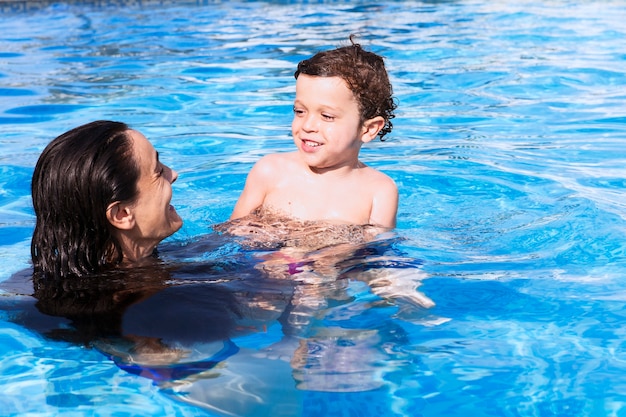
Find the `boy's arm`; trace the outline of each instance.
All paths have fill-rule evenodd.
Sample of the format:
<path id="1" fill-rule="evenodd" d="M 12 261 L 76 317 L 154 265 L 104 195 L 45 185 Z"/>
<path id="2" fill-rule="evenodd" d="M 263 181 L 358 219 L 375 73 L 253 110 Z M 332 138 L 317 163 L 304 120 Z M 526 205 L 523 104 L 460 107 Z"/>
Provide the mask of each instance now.
<path id="1" fill-rule="evenodd" d="M 396 224 L 396 218 L 398 206 L 398 190 L 396 184 L 392 179 L 387 177 L 386 179 L 375 186 L 378 188 L 374 195 L 370 217 L 370 224 L 376 226 L 391 229 L 395 228 Z"/>
<path id="2" fill-rule="evenodd" d="M 243 217 L 251 213 L 256 209 L 260 207 L 264 202 L 268 184 L 272 184 L 268 180 L 269 170 L 263 158 L 256 163 L 248 174 L 244 188 L 235 206 L 230 218 L 231 220 Z"/>

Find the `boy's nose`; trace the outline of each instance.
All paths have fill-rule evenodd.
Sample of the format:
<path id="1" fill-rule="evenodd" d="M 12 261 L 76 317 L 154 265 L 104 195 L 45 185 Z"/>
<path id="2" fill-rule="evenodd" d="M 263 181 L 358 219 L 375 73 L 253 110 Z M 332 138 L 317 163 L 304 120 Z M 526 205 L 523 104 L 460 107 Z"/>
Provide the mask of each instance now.
<path id="1" fill-rule="evenodd" d="M 315 131 L 317 127 L 317 119 L 312 115 L 307 115 L 304 120 L 302 126 L 305 131 Z"/>

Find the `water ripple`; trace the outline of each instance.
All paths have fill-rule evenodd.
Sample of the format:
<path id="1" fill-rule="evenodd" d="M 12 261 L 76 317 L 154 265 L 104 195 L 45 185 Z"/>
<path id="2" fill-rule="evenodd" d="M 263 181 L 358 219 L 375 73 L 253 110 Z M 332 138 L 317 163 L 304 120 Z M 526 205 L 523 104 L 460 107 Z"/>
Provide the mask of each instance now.
<path id="1" fill-rule="evenodd" d="M 14 414 L 42 413 L 87 415 L 106 406 L 109 414 L 192 415 L 211 399 L 222 405 L 230 398 L 212 398 L 208 387 L 277 400 L 287 396 L 326 410 L 352 404 L 355 414 L 368 415 L 364 407 L 372 397 L 382 409 L 369 415 L 397 414 L 420 415 L 517 413 L 521 415 L 602 415 L 623 413 L 624 393 L 624 269 L 626 265 L 626 181 L 625 34 L 626 9 L 621 1 L 489 2 L 263 2 L 147 1 L 137 2 L 74 2 L 1 2 L 0 65 L 0 163 L 0 209 L 1 281 L 29 265 L 29 235 L 33 226 L 29 181 L 37 157 L 48 141 L 68 128 L 98 118 L 122 119 L 146 134 L 160 151 L 162 160 L 180 172 L 172 200 L 185 220 L 181 239 L 194 239 L 228 218 L 252 164 L 266 153 L 293 149 L 290 133 L 294 87 L 293 71 L 299 61 L 320 50 L 347 43 L 351 32 L 368 48 L 385 56 L 399 106 L 388 141 L 367 143 L 362 150 L 363 161 L 391 175 L 399 186 L 398 246 L 406 257 L 420 260 L 425 279 L 420 289 L 436 304 L 427 314 L 446 319 L 431 323 L 384 317 L 394 307 L 380 304 L 367 311 L 365 294 L 346 309 L 333 309 L 328 321 L 355 326 L 354 317 L 372 314 L 359 323 L 366 327 L 381 322 L 405 339 L 355 332 L 355 338 L 384 360 L 364 362 L 364 370 L 382 389 L 346 398 L 299 390 L 270 395 L 272 381 L 291 387 L 295 382 L 288 363 L 266 358 L 231 363 L 219 371 L 236 373 L 227 388 L 209 377 L 165 392 L 194 405 L 188 409 L 164 396 L 150 382 L 124 374 L 92 351 L 49 344 L 25 330 L 2 322 L 2 374 L 13 378 L 1 387 L 12 395 L 0 405 Z M 302 384 L 317 387 L 332 364 L 322 351 L 353 357 L 352 346 L 323 334 L 311 342 L 312 355 L 299 365 L 297 377 Z M 252 389 L 246 383 L 271 369 L 287 379 L 256 380 Z M 237 249 L 199 256 L 204 260 L 237 256 Z"/>

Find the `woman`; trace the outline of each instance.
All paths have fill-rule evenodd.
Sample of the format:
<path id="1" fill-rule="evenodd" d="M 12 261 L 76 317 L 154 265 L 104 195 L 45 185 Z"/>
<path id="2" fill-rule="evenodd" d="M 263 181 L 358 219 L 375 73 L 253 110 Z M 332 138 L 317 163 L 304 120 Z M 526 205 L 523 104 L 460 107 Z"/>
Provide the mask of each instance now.
<path id="1" fill-rule="evenodd" d="M 123 123 L 110 121 L 97 121 L 74 128 L 54 139 L 43 151 L 36 165 L 32 180 L 32 194 L 36 223 L 31 245 L 31 254 L 35 274 L 43 278 L 57 278 L 77 277 L 100 272 L 118 265 L 139 265 L 151 258 L 158 243 L 181 228 L 182 220 L 170 203 L 172 192 L 171 184 L 177 179 L 177 173 L 159 161 L 159 155 L 144 136 Z"/>
<path id="2" fill-rule="evenodd" d="M 158 153 L 144 136 L 123 123 L 108 121 L 97 121 L 73 129 L 54 139 L 43 151 L 35 168 L 32 181 L 32 194 L 36 223 L 31 245 L 33 267 L 33 298 L 24 298 L 17 308 L 16 321 L 54 339 L 80 343 L 100 350 L 126 371 L 161 382 L 182 379 L 211 369 L 240 350 L 229 338 L 266 328 L 283 311 L 285 290 L 275 291 L 270 285 L 266 299 L 262 283 L 240 280 L 241 270 L 235 275 L 206 263 L 198 264 L 150 262 L 158 243 L 181 228 L 182 220 L 171 205 L 172 185 L 178 174 L 160 162 Z M 262 302 L 251 297 L 250 287 L 254 289 Z"/>

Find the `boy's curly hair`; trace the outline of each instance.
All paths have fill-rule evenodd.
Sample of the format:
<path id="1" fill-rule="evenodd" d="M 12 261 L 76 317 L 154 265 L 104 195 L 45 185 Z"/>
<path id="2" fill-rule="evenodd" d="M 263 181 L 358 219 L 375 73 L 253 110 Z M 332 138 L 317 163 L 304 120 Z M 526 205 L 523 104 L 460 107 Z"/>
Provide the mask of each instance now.
<path id="1" fill-rule="evenodd" d="M 381 115 L 385 120 L 385 124 L 378 135 L 382 141 L 387 133 L 391 132 L 393 126 L 390 120 L 395 117 L 394 111 L 397 107 L 392 88 L 382 57 L 372 52 L 364 50 L 360 44 L 354 42 L 352 34 L 350 38 L 351 45 L 331 50 L 319 52 L 309 59 L 304 60 L 299 63 L 294 74 L 296 80 L 300 74 L 324 77 L 341 77 L 356 97 L 358 103 L 362 122 Z"/>

